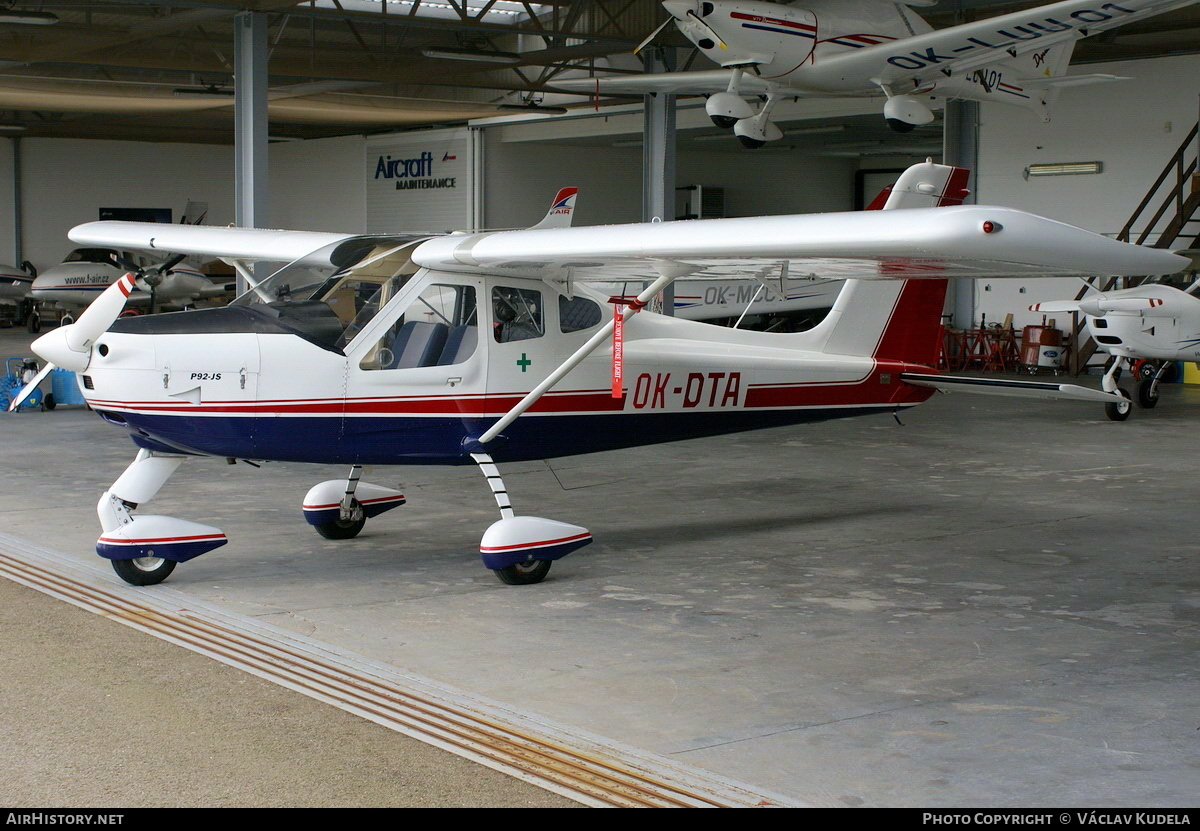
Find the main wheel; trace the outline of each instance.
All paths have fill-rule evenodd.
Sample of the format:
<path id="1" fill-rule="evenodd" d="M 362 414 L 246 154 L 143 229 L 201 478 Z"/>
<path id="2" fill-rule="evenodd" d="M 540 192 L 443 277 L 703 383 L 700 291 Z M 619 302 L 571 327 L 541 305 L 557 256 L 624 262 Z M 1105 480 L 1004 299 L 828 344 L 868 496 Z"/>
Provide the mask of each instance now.
<path id="1" fill-rule="evenodd" d="M 1105 413 L 1110 420 L 1117 421 L 1123 421 L 1128 418 L 1132 409 L 1132 405 L 1130 401 L 1130 396 L 1127 390 L 1122 388 L 1117 391 L 1126 400 L 1119 403 L 1105 403 Z"/>
<path id="2" fill-rule="evenodd" d="M 1142 408 L 1149 409 L 1155 407 L 1159 400 L 1159 393 L 1157 389 L 1153 377 L 1141 380 L 1137 388 L 1137 402 Z"/>
<path id="3" fill-rule="evenodd" d="M 112 567 L 120 578 L 131 585 L 140 586 L 156 585 L 166 579 L 173 571 L 176 565 L 175 561 L 154 557 L 141 557 L 143 558 L 110 560 Z"/>
<path id="4" fill-rule="evenodd" d="M 510 585 L 525 585 L 539 583 L 545 578 L 552 564 L 551 560 L 529 560 L 522 563 L 493 570 L 497 577 L 504 583 Z"/>
<path id="5" fill-rule="evenodd" d="M 352 518 L 347 520 L 337 519 L 332 522 L 313 526 L 315 530 L 324 538 L 332 540 L 344 540 L 356 537 L 365 526 L 366 517 L 359 502 L 355 499 L 352 503 Z"/>

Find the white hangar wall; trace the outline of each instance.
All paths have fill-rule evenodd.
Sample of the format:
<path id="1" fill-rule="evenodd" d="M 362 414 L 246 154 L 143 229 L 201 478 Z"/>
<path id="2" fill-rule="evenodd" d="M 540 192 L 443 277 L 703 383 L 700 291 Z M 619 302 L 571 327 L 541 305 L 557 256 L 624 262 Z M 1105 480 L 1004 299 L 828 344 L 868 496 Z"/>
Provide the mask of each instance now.
<path id="1" fill-rule="evenodd" d="M 1075 74 L 1107 73 L 1131 79 L 1064 89 L 1052 108 L 1049 124 L 1027 111 L 999 105 L 981 107 L 981 144 L 974 188 L 979 202 L 1023 209 L 1114 237 L 1127 221 L 1200 115 L 1200 56 L 1179 56 L 1159 59 L 1075 67 Z M 1006 313 L 1014 313 L 1016 326 L 1041 323 L 1043 315 L 1026 311 L 1031 302 L 1074 297 L 1081 286 L 1078 280 L 1000 280 L 978 284 L 976 318 L 985 313 L 988 321 L 999 322 Z M 1104 172 L 1093 175 L 1023 177 L 1028 165 L 1076 161 L 1101 161 Z"/>
<path id="2" fill-rule="evenodd" d="M 98 208 L 168 208 L 177 221 L 189 200 L 209 203 L 209 223 L 223 224 L 233 222 L 232 148 L 211 146 L 59 139 L 21 139 L 19 151 L 21 163 L 22 255 L 41 270 L 60 262 L 73 245 L 65 235 L 72 226 L 98 218 Z M 13 144 L 11 140 L 0 154 L 1 206 L 0 261 L 15 264 L 17 242 L 12 231 L 14 220 Z"/>
<path id="3" fill-rule="evenodd" d="M 18 151 L 11 139 L 0 144 L 0 262 L 16 264 L 18 246 L 14 234 L 14 152 L 19 152 L 21 168 L 22 239 L 21 256 L 42 270 L 58 263 L 73 246 L 65 234 L 76 224 L 96 220 L 101 207 L 170 209 L 176 222 L 189 201 L 208 203 L 207 224 L 233 224 L 235 217 L 234 152 L 229 146 L 52 139 L 20 139 Z M 269 224 L 278 227 L 358 232 L 365 226 L 362 167 L 363 137 L 275 144 L 270 149 L 270 193 Z"/>
<path id="4" fill-rule="evenodd" d="M 580 187 L 575 221 L 582 226 L 638 222 L 642 215 L 642 147 L 612 146 L 630 143 L 627 135 L 612 136 L 612 143 L 583 146 L 537 141 L 504 141 L 504 128 L 484 128 L 483 201 L 484 226 L 499 227 L 528 224 L 541 218 L 558 187 Z M 749 152 L 731 141 L 720 148 L 695 150 L 682 143 L 676 154 L 676 186 L 718 187 L 724 189 L 726 217 L 853 210 L 854 204 L 854 177 L 857 159 L 807 156 L 786 150 L 763 149 Z"/>

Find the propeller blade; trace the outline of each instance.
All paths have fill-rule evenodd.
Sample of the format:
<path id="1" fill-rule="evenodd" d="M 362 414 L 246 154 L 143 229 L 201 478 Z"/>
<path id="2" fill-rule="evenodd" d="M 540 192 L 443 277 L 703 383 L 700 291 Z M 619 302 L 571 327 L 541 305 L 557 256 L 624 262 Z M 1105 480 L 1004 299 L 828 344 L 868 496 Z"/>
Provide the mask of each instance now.
<path id="1" fill-rule="evenodd" d="M 688 10 L 688 15 L 692 21 L 706 29 L 722 50 L 728 50 L 727 45 L 720 36 L 693 11 Z"/>
<path id="2" fill-rule="evenodd" d="M 165 274 L 170 271 L 186 258 L 186 254 L 177 254 L 161 265 L 156 270 L 161 274 Z"/>
<path id="3" fill-rule="evenodd" d="M 127 273 L 111 285 L 93 301 L 74 323 L 55 329 L 41 337 L 32 344 L 33 351 L 49 363 L 76 372 L 84 372 L 91 359 L 91 347 L 95 340 L 109 328 L 119 315 L 128 296 L 134 288 L 136 277 L 131 273 Z"/>
<path id="4" fill-rule="evenodd" d="M 133 273 L 126 273 L 103 292 L 87 307 L 75 322 L 66 327 L 70 332 L 67 340 L 76 351 L 83 351 L 91 347 L 92 342 L 111 326 L 120 314 L 129 295 L 134 290 L 136 278 Z"/>
<path id="5" fill-rule="evenodd" d="M 1028 307 L 1029 311 L 1049 313 L 1067 313 L 1080 311 L 1080 305 L 1079 301 L 1067 300 L 1062 301 L 1052 301 L 1034 304 Z"/>
<path id="6" fill-rule="evenodd" d="M 25 385 L 9 404 L 8 412 L 13 412 L 18 408 L 49 374 L 56 367 L 51 363 L 47 363 L 35 376 L 29 383 Z"/>
<path id="7" fill-rule="evenodd" d="M 633 50 L 632 54 L 636 55 L 653 41 L 675 18 L 670 17 L 660 25 Z"/>

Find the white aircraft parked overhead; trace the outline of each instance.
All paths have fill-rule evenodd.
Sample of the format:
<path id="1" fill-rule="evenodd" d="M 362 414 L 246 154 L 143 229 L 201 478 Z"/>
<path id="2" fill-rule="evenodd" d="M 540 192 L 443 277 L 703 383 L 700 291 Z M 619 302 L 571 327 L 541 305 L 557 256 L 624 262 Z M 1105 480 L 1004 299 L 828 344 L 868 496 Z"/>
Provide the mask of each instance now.
<path id="1" fill-rule="evenodd" d="M 722 69 L 554 81 L 557 89 L 589 93 L 670 93 L 707 95 L 706 112 L 718 126 L 731 127 L 744 145 L 753 149 L 783 136 L 770 118 L 773 107 L 783 99 L 816 96 L 885 95 L 884 116 L 891 127 L 903 133 L 935 119 L 932 111 L 949 98 L 1003 102 L 1029 108 L 1046 119 L 1046 109 L 1061 87 L 1117 79 L 1110 75 L 1065 75 L 1076 40 L 1192 4 L 1197 0 L 1123 0 L 1119 2 L 1069 0 L 935 31 L 909 7 L 933 6 L 936 0 L 801 0 L 790 4 L 745 0 L 664 0 L 663 5 L 680 31 Z"/>
<path id="2" fill-rule="evenodd" d="M 1162 363 L 1144 365 L 1147 372 L 1138 379 L 1134 400 L 1143 408 L 1153 408 L 1159 401 L 1159 385 L 1175 367 L 1175 361 L 1200 362 L 1200 281 L 1193 270 L 1186 278 L 1148 282 L 1134 288 L 1096 293 L 1079 300 L 1052 301 L 1031 305 L 1029 310 L 1046 313 L 1082 313 L 1098 348 L 1113 357 L 1103 378 L 1103 389 L 1121 394 L 1125 400 L 1105 403 L 1106 412 L 1112 420 L 1125 420 L 1131 412 L 1130 394 L 1117 386 L 1122 369 L 1142 361 Z"/>
<path id="3" fill-rule="evenodd" d="M 137 279 L 129 302 L 149 307 L 152 312 L 162 307 L 177 309 L 200 300 L 232 292 L 232 286 L 214 282 L 195 266 L 185 263 L 180 255 L 165 261 L 112 248 L 95 246 L 76 248 L 69 252 L 62 262 L 40 273 L 29 287 L 29 296 L 41 306 L 68 310 L 63 322 L 70 322 L 74 313 L 85 308 L 127 272 L 134 271 Z M 41 312 L 37 308 L 30 316 L 28 324 L 31 333 L 41 330 Z M 179 226 L 161 225 L 167 228 Z"/>
<path id="4" fill-rule="evenodd" d="M 141 511 L 190 455 L 345 465 L 349 475 L 315 485 L 301 503 L 306 519 L 326 538 L 353 538 L 372 517 L 405 503 L 399 490 L 361 481 L 363 465 L 479 465 L 496 499 L 501 518 L 485 531 L 479 547 L 484 563 L 506 583 L 538 583 L 554 561 L 592 541 L 591 533 L 578 525 L 514 513 L 496 462 L 549 458 L 896 410 L 919 404 L 941 387 L 1112 401 L 1116 395 L 1068 384 L 947 377 L 936 370 L 947 278 L 1167 273 L 1189 262 L 1173 253 L 1125 244 L 1025 212 L 995 207 L 961 206 L 843 213 L 468 233 L 432 237 L 347 235 L 95 222 L 70 232 L 77 244 L 164 248 L 189 254 L 271 260 L 291 249 L 293 261 L 227 307 L 117 319 L 135 279 L 128 274 L 103 293 L 75 322 L 40 337 L 32 348 L 43 360 L 79 373 L 83 395 L 97 415 L 128 433 L 139 449 L 135 459 L 100 499 L 98 551 L 128 583 L 159 583 L 180 563 L 228 542 L 219 528 Z M 650 300 L 680 277 L 729 280 L 785 271 L 846 279 L 832 311 L 814 329 L 796 333 L 746 331 L 664 316 L 645 309 Z M 937 198 L 962 172 L 928 163 L 911 168 L 899 188 Z M 648 282 L 635 299 L 611 298 L 587 288 L 592 281 Z"/>

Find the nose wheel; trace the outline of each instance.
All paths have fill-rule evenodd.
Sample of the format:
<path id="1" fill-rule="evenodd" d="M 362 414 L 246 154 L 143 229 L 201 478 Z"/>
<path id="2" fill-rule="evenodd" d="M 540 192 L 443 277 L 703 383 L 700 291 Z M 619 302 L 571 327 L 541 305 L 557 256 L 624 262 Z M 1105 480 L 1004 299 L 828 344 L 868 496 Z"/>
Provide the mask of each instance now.
<path id="1" fill-rule="evenodd" d="M 366 516 L 360 503 L 356 499 L 351 502 L 351 515 L 348 519 L 337 518 L 330 522 L 316 525 L 314 527 L 318 534 L 326 539 L 335 540 L 342 540 L 354 538 L 365 528 Z"/>
<path id="2" fill-rule="evenodd" d="M 157 557 L 139 557 L 141 558 L 112 560 L 111 564 L 116 574 L 127 583 L 137 586 L 144 586 L 155 585 L 165 580 L 175 568 L 177 562 Z"/>
<path id="3" fill-rule="evenodd" d="M 553 561 L 545 560 L 531 560 L 493 570 L 497 577 L 504 583 L 510 585 L 528 585 L 542 582 L 550 569 Z"/>

